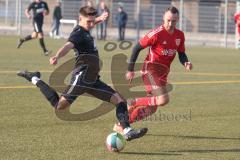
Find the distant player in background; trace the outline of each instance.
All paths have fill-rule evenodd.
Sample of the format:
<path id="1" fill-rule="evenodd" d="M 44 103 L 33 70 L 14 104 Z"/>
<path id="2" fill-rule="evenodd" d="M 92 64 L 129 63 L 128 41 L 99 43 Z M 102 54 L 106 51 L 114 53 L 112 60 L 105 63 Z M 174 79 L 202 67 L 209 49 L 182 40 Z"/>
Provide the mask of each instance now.
<path id="1" fill-rule="evenodd" d="M 100 23 L 97 27 L 101 26 L 100 27 L 100 38 L 98 39 L 102 40 L 106 40 L 107 34 L 107 29 L 108 21 L 108 17 L 106 20 Z M 110 12 L 108 8 L 104 2 L 102 0 L 99 5 L 97 11 L 98 9 L 98 14 L 100 15 L 105 12 L 109 12 L 107 13 L 110 14 Z M 99 37 L 98 35 L 97 37 Z"/>
<path id="2" fill-rule="evenodd" d="M 236 26 L 236 35 L 238 42 L 236 47 L 239 49 L 240 47 L 240 12 L 236 13 L 235 12 L 234 18 Z"/>
<path id="3" fill-rule="evenodd" d="M 98 23 L 104 21 L 108 17 L 108 13 L 106 11 L 100 16 L 96 18 L 97 12 L 96 8 L 91 7 L 87 6 L 81 8 L 79 12 L 80 13 L 79 20 L 79 25 L 76 26 L 71 33 L 66 43 L 57 51 L 56 55 L 50 58 L 50 64 L 56 65 L 59 59 L 67 54 L 72 48 L 75 52 L 76 57 L 75 66 L 73 70 L 70 85 L 66 89 L 63 94 L 59 97 L 55 90 L 49 87 L 45 82 L 40 79 L 40 72 L 36 72 L 20 71 L 17 75 L 23 77 L 37 86 L 53 107 L 57 110 L 65 109 L 71 105 L 75 101 L 77 97 L 85 93 L 87 93 L 97 98 L 111 103 L 116 105 L 116 116 L 118 120 L 123 128 L 123 134 L 126 140 L 130 140 L 141 137 L 146 134 L 148 128 L 144 128 L 137 130 L 135 130 L 130 127 L 127 106 L 126 102 L 119 93 L 118 93 L 109 86 L 100 80 L 99 72 L 100 72 L 98 49 L 96 47 L 94 40 L 89 31 Z"/>
<path id="4" fill-rule="evenodd" d="M 25 11 L 25 16 L 26 14 L 27 18 L 31 20 L 32 19 L 34 30 L 31 35 L 29 35 L 24 38 L 20 38 L 19 42 L 18 43 L 17 48 L 20 48 L 23 43 L 33 39 L 39 38 L 39 42 L 44 54 L 44 55 L 48 55 L 49 53 L 50 52 L 46 49 L 44 41 L 44 36 L 42 28 L 44 20 L 44 16 L 48 15 L 49 13 L 49 9 L 47 3 L 41 0 L 35 0 L 35 1 L 31 3 Z M 30 13 L 31 9 L 33 13 L 33 17 Z"/>
<path id="5" fill-rule="evenodd" d="M 146 97 L 132 99 L 128 101 L 128 109 L 129 113 L 130 123 L 140 120 L 144 119 L 146 117 L 151 115 L 156 112 L 158 106 L 162 106 L 166 105 L 169 101 L 169 97 L 167 89 L 167 80 L 168 74 L 170 70 L 170 66 L 177 52 L 178 52 L 179 59 L 183 66 L 188 70 L 192 70 L 192 64 L 188 59 L 185 53 L 185 48 L 184 41 L 185 43 L 184 33 L 176 28 L 176 25 L 179 19 L 179 12 L 177 8 L 173 7 L 169 7 L 165 12 L 163 18 L 163 24 L 154 29 L 149 32 L 137 43 L 133 49 L 128 68 L 126 75 L 126 79 L 131 82 L 134 77 L 134 66 L 140 51 L 145 48 L 149 47 L 148 55 L 147 56 L 142 67 L 141 74 L 142 72 L 142 78 L 146 88 L 147 93 Z M 116 123 L 113 129 L 120 132 L 122 131 L 121 125 Z"/>
<path id="6" fill-rule="evenodd" d="M 116 16 L 116 20 L 118 28 L 118 41 L 122 41 L 125 40 L 125 31 L 127 23 L 128 18 L 128 14 L 124 11 L 123 6 L 119 6 L 118 8 L 118 12 Z"/>
<path id="7" fill-rule="evenodd" d="M 50 37 L 56 38 L 60 38 L 59 36 L 60 20 L 62 19 L 62 15 L 61 2 L 57 2 L 56 6 L 54 7 L 53 14 L 53 23 L 51 32 L 49 33 Z"/>

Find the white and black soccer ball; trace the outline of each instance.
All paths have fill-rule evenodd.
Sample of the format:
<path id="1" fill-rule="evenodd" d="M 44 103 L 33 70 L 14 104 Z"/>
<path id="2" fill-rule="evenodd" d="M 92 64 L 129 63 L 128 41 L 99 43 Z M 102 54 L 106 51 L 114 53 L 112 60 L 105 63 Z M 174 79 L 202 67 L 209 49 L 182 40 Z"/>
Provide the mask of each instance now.
<path id="1" fill-rule="evenodd" d="M 112 133 L 107 136 L 106 143 L 107 149 L 112 152 L 120 152 L 125 147 L 126 143 L 126 141 L 124 137 L 120 134 L 116 132 L 114 132 Z"/>

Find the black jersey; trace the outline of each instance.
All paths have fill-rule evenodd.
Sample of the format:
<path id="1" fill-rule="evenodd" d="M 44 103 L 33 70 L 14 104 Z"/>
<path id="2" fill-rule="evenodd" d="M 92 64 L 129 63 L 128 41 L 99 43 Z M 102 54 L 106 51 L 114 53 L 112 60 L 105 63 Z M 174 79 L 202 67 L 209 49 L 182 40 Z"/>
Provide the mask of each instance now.
<path id="1" fill-rule="evenodd" d="M 69 39 L 68 37 L 68 41 L 73 43 L 74 45 L 74 50 L 76 57 L 76 61 L 75 66 L 77 67 L 81 65 L 83 65 L 83 63 L 89 65 L 93 63 L 99 65 L 99 57 L 98 52 L 94 39 L 91 35 L 89 31 L 86 30 L 82 27 L 78 25 L 73 29 L 73 30 L 71 33 Z"/>
<path id="2" fill-rule="evenodd" d="M 43 20 L 43 16 L 44 18 L 43 14 L 44 10 L 48 11 L 49 13 L 49 9 L 47 3 L 43 1 L 39 1 L 41 2 L 36 3 L 38 2 L 33 2 L 29 5 L 27 9 L 28 11 L 32 10 L 33 12 L 33 20 Z"/>
<path id="3" fill-rule="evenodd" d="M 100 70 L 99 61 L 99 57 L 98 52 L 94 39 L 91 35 L 89 31 L 86 30 L 82 27 L 78 25 L 73 29 L 73 30 L 71 33 L 69 39 L 68 37 L 68 41 L 73 43 L 74 45 L 74 50 L 76 58 L 75 65 L 75 69 L 79 71 L 83 71 L 83 70 L 87 71 L 85 76 L 90 79 L 96 79 Z"/>

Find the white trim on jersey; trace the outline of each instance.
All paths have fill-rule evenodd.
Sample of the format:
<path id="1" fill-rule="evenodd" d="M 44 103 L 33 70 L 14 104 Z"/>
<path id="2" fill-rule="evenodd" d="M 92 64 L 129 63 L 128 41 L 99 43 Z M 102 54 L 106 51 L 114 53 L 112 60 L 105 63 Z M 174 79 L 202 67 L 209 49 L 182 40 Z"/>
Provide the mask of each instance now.
<path id="1" fill-rule="evenodd" d="M 152 47 L 150 47 L 150 52 L 149 50 L 150 56 L 150 62 L 153 62 L 154 52 L 153 54 Z"/>
<path id="2" fill-rule="evenodd" d="M 156 34 L 163 30 L 163 26 L 161 26 L 153 30 L 147 34 L 148 38 L 150 38 Z"/>

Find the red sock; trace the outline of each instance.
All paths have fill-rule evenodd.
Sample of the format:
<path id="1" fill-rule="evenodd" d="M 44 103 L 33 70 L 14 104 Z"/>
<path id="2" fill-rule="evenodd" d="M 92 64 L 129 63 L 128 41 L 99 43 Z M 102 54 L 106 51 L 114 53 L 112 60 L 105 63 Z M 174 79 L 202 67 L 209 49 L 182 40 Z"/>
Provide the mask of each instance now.
<path id="1" fill-rule="evenodd" d="M 129 122 L 132 123 L 136 121 L 142 120 L 143 119 L 151 115 L 156 112 L 157 108 L 157 106 L 144 106 L 142 107 L 136 108 L 131 112 L 129 112 Z"/>
<path id="2" fill-rule="evenodd" d="M 136 98 L 134 104 L 133 102 L 133 106 L 137 106 L 135 107 L 140 106 L 156 106 L 157 105 L 157 101 L 156 98 L 157 100 L 156 96 L 152 96 L 154 97 L 148 97 Z"/>

